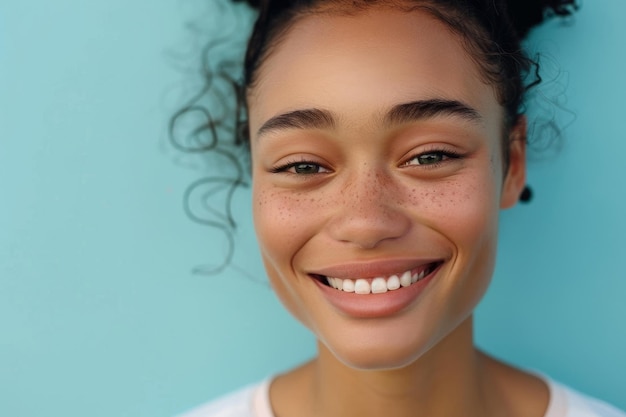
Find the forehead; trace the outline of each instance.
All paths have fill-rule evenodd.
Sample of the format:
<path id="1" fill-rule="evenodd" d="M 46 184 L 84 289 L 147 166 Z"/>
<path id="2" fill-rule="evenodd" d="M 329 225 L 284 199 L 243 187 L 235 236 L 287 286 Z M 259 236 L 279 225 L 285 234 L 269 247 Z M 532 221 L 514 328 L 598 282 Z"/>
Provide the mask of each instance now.
<path id="1" fill-rule="evenodd" d="M 248 97 L 251 128 L 258 127 L 264 120 L 281 113 L 304 108 L 322 108 L 336 112 L 347 120 L 376 115 L 398 103 L 429 99 L 447 99 L 461 101 L 477 109 L 483 117 L 501 118 L 501 109 L 497 101 L 494 89 L 483 81 L 478 67 L 466 51 L 460 38 L 445 24 L 421 10 L 405 11 L 395 9 L 374 7 L 351 15 L 326 13 L 310 14 L 298 20 L 278 41 L 261 66 L 255 85 L 250 89 Z"/>

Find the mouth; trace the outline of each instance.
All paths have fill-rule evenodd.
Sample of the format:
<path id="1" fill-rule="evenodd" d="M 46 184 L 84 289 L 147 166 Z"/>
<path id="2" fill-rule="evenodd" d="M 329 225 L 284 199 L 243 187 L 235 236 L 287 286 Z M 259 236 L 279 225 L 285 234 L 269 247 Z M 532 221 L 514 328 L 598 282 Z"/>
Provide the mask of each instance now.
<path id="1" fill-rule="evenodd" d="M 373 294 L 382 294 L 390 291 L 394 291 L 408 287 L 430 276 L 443 262 L 437 261 L 408 270 L 400 272 L 387 276 L 381 276 L 370 278 L 340 278 L 314 274 L 313 278 L 325 285 L 340 291 L 362 295 Z"/>

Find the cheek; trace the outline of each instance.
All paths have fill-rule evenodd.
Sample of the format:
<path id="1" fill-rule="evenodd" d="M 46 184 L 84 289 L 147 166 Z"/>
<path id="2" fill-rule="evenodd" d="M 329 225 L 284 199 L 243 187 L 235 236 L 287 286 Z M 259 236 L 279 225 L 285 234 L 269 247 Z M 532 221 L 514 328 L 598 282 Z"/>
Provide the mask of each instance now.
<path id="1" fill-rule="evenodd" d="M 285 264 L 285 259 L 289 260 L 289 244 L 293 244 L 293 239 L 286 239 L 287 236 L 297 233 L 298 216 L 291 208 L 292 204 L 287 200 L 280 197 L 280 193 L 254 185 L 253 186 L 253 212 L 254 224 L 258 241 L 266 266 L 276 269 Z M 276 254 L 282 254 L 283 256 L 279 258 Z"/>
<path id="2" fill-rule="evenodd" d="M 310 237 L 312 220 L 311 213 L 316 212 L 310 207 L 316 202 L 309 197 L 291 195 L 287 197 L 284 193 L 263 185 L 253 184 L 253 213 L 255 229 L 265 268 L 271 285 L 276 295 L 291 314 L 306 326 L 310 327 L 309 315 L 299 294 L 299 286 L 303 284 L 294 273 L 293 263 L 294 258 Z"/>
<path id="3" fill-rule="evenodd" d="M 452 301 L 439 300 L 446 308 L 448 317 L 455 320 L 465 317 L 471 312 L 484 294 L 490 282 L 494 267 L 497 244 L 500 186 L 496 175 L 488 168 L 437 185 L 412 194 L 412 204 L 421 208 L 416 211 L 422 218 L 424 223 L 447 241 L 452 251 L 448 277 L 451 278 L 442 284 L 448 287 L 444 293 L 451 297 Z"/>
<path id="4" fill-rule="evenodd" d="M 497 221 L 499 194 L 499 188 L 495 177 L 491 171 L 485 171 L 466 174 L 427 186 L 411 189 L 409 203 L 418 216 L 422 217 L 424 222 L 449 238 L 457 245 L 462 246 L 473 243 L 482 237 L 492 236 L 493 228 Z"/>
<path id="5" fill-rule="evenodd" d="M 320 206 L 317 199 L 301 194 L 286 193 L 272 188 L 273 187 L 253 186 L 253 212 L 255 228 L 262 251 L 267 251 L 271 253 L 280 252 L 281 257 L 293 254 L 311 229 L 314 222 L 313 215 L 320 210 Z"/>

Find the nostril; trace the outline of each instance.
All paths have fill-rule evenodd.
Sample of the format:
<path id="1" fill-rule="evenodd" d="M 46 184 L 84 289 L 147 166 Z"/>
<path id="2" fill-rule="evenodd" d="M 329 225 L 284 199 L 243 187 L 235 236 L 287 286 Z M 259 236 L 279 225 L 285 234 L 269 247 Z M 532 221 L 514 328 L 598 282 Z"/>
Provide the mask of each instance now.
<path id="1" fill-rule="evenodd" d="M 377 247 L 382 241 L 399 238 L 403 236 L 411 230 L 411 222 L 410 218 L 406 213 L 399 209 L 387 208 L 381 209 L 369 210 L 364 208 L 356 209 L 345 208 L 342 212 L 338 212 L 332 220 L 328 224 L 328 232 L 333 240 L 345 243 L 349 243 L 363 249 L 369 249 Z"/>

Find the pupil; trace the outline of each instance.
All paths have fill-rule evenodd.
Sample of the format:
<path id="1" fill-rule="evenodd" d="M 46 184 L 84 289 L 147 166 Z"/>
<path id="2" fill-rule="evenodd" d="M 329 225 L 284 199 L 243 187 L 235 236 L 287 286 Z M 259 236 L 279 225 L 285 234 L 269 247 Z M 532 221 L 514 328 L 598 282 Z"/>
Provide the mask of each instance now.
<path id="1" fill-rule="evenodd" d="M 441 161 L 441 155 L 437 154 L 425 154 L 427 155 L 422 155 L 418 157 L 418 159 L 419 163 L 424 165 L 436 163 Z"/>
<path id="2" fill-rule="evenodd" d="M 299 164 L 294 167 L 296 173 L 301 174 L 308 174 L 317 173 L 318 171 L 317 166 L 314 164 L 309 164 L 303 163 L 305 164 Z"/>

